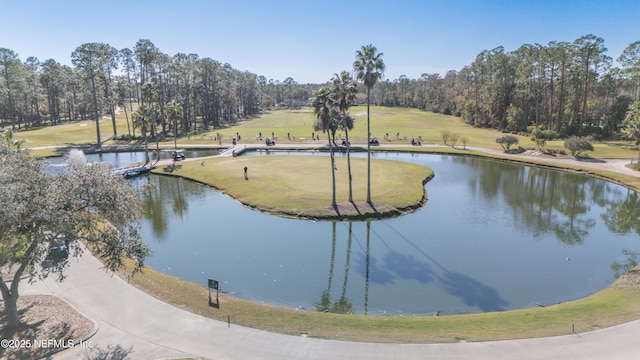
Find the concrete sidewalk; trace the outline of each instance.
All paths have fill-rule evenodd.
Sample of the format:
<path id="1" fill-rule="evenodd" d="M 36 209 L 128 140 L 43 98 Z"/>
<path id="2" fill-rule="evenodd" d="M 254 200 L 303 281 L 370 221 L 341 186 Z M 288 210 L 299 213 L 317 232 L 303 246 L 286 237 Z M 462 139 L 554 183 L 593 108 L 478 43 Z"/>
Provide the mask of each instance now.
<path id="1" fill-rule="evenodd" d="M 67 279 L 61 284 L 49 279 L 30 285 L 26 282 L 21 285 L 21 294 L 45 293 L 58 296 L 69 302 L 79 311 L 99 324 L 98 332 L 87 342 L 94 347 L 68 349 L 54 355 L 54 359 L 106 358 L 125 359 L 159 359 L 192 357 L 199 358 L 238 359 L 471 359 L 636 359 L 640 353 L 640 320 L 618 326 L 582 334 L 545 338 L 477 343 L 435 344 L 377 344 L 334 341 L 275 334 L 225 323 L 193 314 L 162 302 L 128 284 L 117 276 L 111 276 L 103 271 L 100 262 L 86 251 L 81 259 L 72 259 Z"/>

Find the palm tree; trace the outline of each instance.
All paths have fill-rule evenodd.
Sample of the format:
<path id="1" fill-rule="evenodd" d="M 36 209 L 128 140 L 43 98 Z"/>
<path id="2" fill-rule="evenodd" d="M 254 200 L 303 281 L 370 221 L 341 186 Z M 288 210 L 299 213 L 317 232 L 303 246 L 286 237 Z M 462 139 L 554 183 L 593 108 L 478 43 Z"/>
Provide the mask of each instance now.
<path id="1" fill-rule="evenodd" d="M 314 126 L 314 130 L 319 131 L 326 132 L 328 136 L 332 174 L 332 204 L 335 208 L 337 207 L 336 196 L 335 165 L 335 161 L 333 153 L 333 148 L 331 138 L 332 120 L 334 117 L 334 110 L 332 110 L 332 102 L 330 88 L 324 87 L 317 91 L 313 100 L 314 115 L 318 118 Z"/>
<path id="2" fill-rule="evenodd" d="M 361 46 L 361 50 L 356 51 L 356 60 L 353 65 L 357 80 L 363 81 L 364 84 L 367 90 L 367 133 L 368 137 L 367 142 L 368 158 L 367 171 L 367 202 L 371 205 L 371 186 L 370 182 L 371 176 L 371 156 L 370 149 L 371 145 L 370 116 L 370 96 L 371 90 L 378 80 L 382 78 L 385 69 L 385 65 L 382 59 L 383 53 L 378 53 L 377 49 L 372 44 Z"/>
<path id="3" fill-rule="evenodd" d="M 150 114 L 150 109 L 145 105 L 140 105 L 136 112 L 132 116 L 133 124 L 134 128 L 140 128 L 142 135 L 144 139 L 145 147 L 145 155 L 146 163 L 150 162 L 148 150 L 148 143 L 147 132 L 151 126 L 152 118 Z"/>
<path id="4" fill-rule="evenodd" d="M 637 102 L 632 103 L 627 112 L 624 123 L 627 134 L 635 140 L 635 144 L 639 147 L 639 163 L 640 161 L 640 101 L 635 101 Z"/>
<path id="5" fill-rule="evenodd" d="M 152 135 L 156 141 L 156 158 L 158 161 L 160 157 L 159 150 L 159 135 L 157 129 L 157 123 L 158 113 L 154 104 L 158 94 L 157 89 L 155 84 L 151 82 L 147 82 L 142 85 L 141 90 L 142 99 L 149 105 L 146 109 L 146 116 L 148 123 L 148 130 L 150 130 Z M 147 154 L 147 163 L 149 160 Z"/>
<path id="6" fill-rule="evenodd" d="M 339 75 L 334 73 L 334 77 L 332 80 L 332 91 L 335 104 L 341 112 L 341 127 L 345 132 L 347 152 L 349 189 L 349 201 L 353 203 L 352 188 L 352 177 L 350 159 L 350 151 L 349 130 L 353 128 L 353 118 L 348 115 L 348 110 L 350 106 L 355 100 L 357 92 L 357 88 L 353 79 L 347 71 L 342 71 Z"/>
<path id="7" fill-rule="evenodd" d="M 177 136 L 178 132 L 177 125 L 177 120 L 182 119 L 182 106 L 176 102 L 172 100 L 172 101 L 168 103 L 165 107 L 165 114 L 167 117 L 167 119 L 173 122 L 174 144 L 174 151 L 177 150 Z"/>

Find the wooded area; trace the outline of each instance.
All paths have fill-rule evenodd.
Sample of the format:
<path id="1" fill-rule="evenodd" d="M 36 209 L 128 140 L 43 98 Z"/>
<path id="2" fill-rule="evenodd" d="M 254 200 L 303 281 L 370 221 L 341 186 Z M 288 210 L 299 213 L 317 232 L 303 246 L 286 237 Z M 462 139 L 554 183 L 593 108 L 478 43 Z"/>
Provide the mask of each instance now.
<path id="1" fill-rule="evenodd" d="M 149 40 L 141 39 L 132 48 L 116 49 L 105 43 L 86 43 L 76 48 L 71 57 L 73 67 L 61 64 L 52 58 L 42 62 L 31 56 L 23 62 L 14 51 L 0 47 L 0 126 L 17 129 L 59 124 L 63 121 L 94 119 L 109 114 L 115 123 L 116 107 L 132 121 L 128 136 L 136 136 L 132 118 L 139 105 L 147 105 L 151 133 L 172 131 L 174 126 L 182 133 L 218 127 L 255 115 L 264 110 L 309 105 L 314 92 L 324 84 L 298 84 L 291 76 L 282 81 L 266 78 L 196 54 L 179 53 L 172 56 L 163 53 Z M 445 75 L 424 73 L 419 79 L 410 79 L 402 74 L 398 79 L 378 81 L 371 90 L 372 104 L 410 107 L 459 116 L 474 126 L 493 128 L 508 132 L 522 132 L 531 127 L 539 127 L 555 131 L 561 136 L 577 135 L 610 138 L 617 136 L 626 112 L 633 101 L 638 99 L 640 76 L 640 41 L 630 44 L 617 59 L 620 67 L 614 67 L 601 38 L 589 34 L 571 42 L 551 42 L 546 45 L 528 44 L 508 53 L 503 47 L 482 51 L 471 64 L 459 70 L 448 71 Z M 176 104 L 180 111 L 171 111 L 177 119 L 170 121 L 164 108 L 170 103 Z M 362 93 L 358 101 L 365 100 Z"/>
<path id="2" fill-rule="evenodd" d="M 380 82 L 375 89 L 375 100 L 379 105 L 415 107 L 430 111 L 461 116 L 466 122 L 475 126 L 492 128 L 508 132 L 526 131 L 528 127 L 540 127 L 557 132 L 562 137 L 573 135 L 583 136 L 592 135 L 596 138 L 609 138 L 618 134 L 626 113 L 631 103 L 638 99 L 640 76 L 640 41 L 630 44 L 617 59 L 621 67 L 613 67 L 603 39 L 587 34 L 571 43 L 553 41 L 545 46 L 539 44 L 523 45 L 515 51 L 507 52 L 501 47 L 481 52 L 471 64 L 458 71 L 450 71 L 443 77 L 438 74 L 423 74 L 420 79 L 412 80 L 402 76 L 397 80 Z"/>

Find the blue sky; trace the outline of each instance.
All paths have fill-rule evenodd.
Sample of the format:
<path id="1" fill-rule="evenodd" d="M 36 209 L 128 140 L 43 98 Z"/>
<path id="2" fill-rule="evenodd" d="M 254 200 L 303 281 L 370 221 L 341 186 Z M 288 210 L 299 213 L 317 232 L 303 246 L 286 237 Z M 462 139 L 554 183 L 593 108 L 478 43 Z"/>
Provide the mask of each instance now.
<path id="1" fill-rule="evenodd" d="M 394 0 L 390 1 L 310 0 L 225 0 L 99 0 L 0 0 L 0 46 L 16 51 L 23 61 L 31 55 L 42 61 L 51 58 L 70 66 L 70 54 L 78 46 L 87 42 L 105 42 L 117 48 L 133 47 L 139 39 L 149 39 L 165 54 L 195 53 L 265 77 L 282 81 L 289 76 L 300 83 L 328 81 L 334 73 L 351 69 L 356 50 L 365 44 L 373 44 L 381 51 L 387 68 L 385 78 L 393 80 L 402 75 L 416 79 L 423 73 L 439 73 L 443 75 L 449 70 L 458 70 L 472 62 L 479 52 L 501 46 L 510 52 L 525 44 L 547 44 L 551 41 L 573 41 L 584 35 L 591 34 L 604 38 L 609 57 L 616 59 L 629 44 L 640 39 L 640 0 L 634 0 L 485 0 Z"/>

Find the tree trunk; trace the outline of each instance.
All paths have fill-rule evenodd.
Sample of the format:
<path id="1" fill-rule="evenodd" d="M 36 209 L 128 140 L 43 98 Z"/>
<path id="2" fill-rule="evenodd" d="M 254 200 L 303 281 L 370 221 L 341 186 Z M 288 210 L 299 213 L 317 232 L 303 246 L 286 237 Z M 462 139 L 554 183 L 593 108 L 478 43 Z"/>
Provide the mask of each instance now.
<path id="1" fill-rule="evenodd" d="M 565 96 L 564 92 L 565 76 L 565 62 L 563 58 L 563 60 L 560 75 L 559 103 L 557 111 L 557 119 L 555 129 L 556 131 L 560 131 L 561 126 L 563 126 L 564 119 L 563 118 L 564 108 Z"/>
<path id="2" fill-rule="evenodd" d="M 583 89 L 582 100 L 581 113 L 578 131 L 578 134 L 581 138 L 582 134 L 582 129 L 584 125 L 586 119 L 588 91 L 589 77 L 588 79 L 589 73 L 589 59 L 590 61 L 589 54 L 587 56 L 585 68 L 585 72 Z"/>
<path id="3" fill-rule="evenodd" d="M 95 82 L 95 78 L 93 75 L 91 79 L 92 85 L 92 90 L 93 102 L 95 114 L 96 127 L 97 139 L 97 145 L 100 150 L 101 148 L 101 137 L 100 133 L 99 116 L 99 112 L 98 108 L 96 90 Z"/>
<path id="4" fill-rule="evenodd" d="M 367 87 L 367 203 L 372 204 L 371 195 L 371 180 L 370 182 L 371 176 L 371 147 L 370 116 L 370 93 L 371 89 Z"/>
<path id="5" fill-rule="evenodd" d="M 129 136 L 131 136 L 132 135 L 131 130 L 131 128 L 128 116 L 126 104 L 125 103 L 123 107 L 125 114 L 125 116 L 127 124 L 128 132 Z M 135 133 L 135 128 L 134 130 L 134 135 Z"/>
<path id="6" fill-rule="evenodd" d="M 15 328 L 21 324 L 17 308 L 17 300 L 19 296 L 18 288 L 22 275 L 27 267 L 27 263 L 22 263 L 14 273 L 10 288 L 7 285 L 4 281 L 4 277 L 0 276 L 0 290 L 4 302 L 5 310 L 5 314 L 7 318 L 7 328 Z M 34 241 L 27 249 L 23 255 L 25 259 L 29 259 L 39 243 Z"/>
<path id="7" fill-rule="evenodd" d="M 331 162 L 332 172 L 332 204 L 334 207 L 334 209 L 337 205 L 336 198 L 336 191 L 335 170 L 335 162 L 330 132 L 329 131 L 327 132 L 328 136 Z"/>
<path id="8" fill-rule="evenodd" d="M 113 135 L 115 139 L 118 135 L 117 136 L 116 118 L 115 112 L 115 108 L 111 103 L 110 107 L 111 109 L 112 126 L 113 126 L 114 135 Z"/>
<path id="9" fill-rule="evenodd" d="M 132 100 L 131 92 L 129 95 L 129 106 L 130 112 L 132 115 L 132 121 L 133 119 L 133 115 Z M 135 127 L 133 127 L 133 136 L 135 136 Z M 124 106 L 126 112 L 126 103 Z M 131 135 L 131 131 L 129 131 L 130 136 Z"/>
<path id="10" fill-rule="evenodd" d="M 7 321 L 7 328 L 16 328 L 21 324 L 17 308 L 17 304 L 18 294 L 9 294 L 6 298 L 4 295 L 4 290 L 3 292 L 3 297 L 5 310 L 4 310 Z"/>
<path id="11" fill-rule="evenodd" d="M 150 161 L 149 157 L 148 140 L 146 132 L 147 132 L 145 127 L 144 127 L 140 130 L 142 131 L 142 135 L 144 139 L 145 147 L 145 157 L 146 163 L 149 163 Z"/>
<path id="12" fill-rule="evenodd" d="M 174 151 L 177 151 L 177 121 L 175 118 L 173 121 L 174 143 Z"/>
<path id="13" fill-rule="evenodd" d="M 353 203 L 352 190 L 352 175 L 351 171 L 350 154 L 350 143 L 348 133 L 348 129 L 345 125 L 345 135 L 347 147 L 347 152 L 348 172 L 349 192 L 349 202 Z"/>
<path id="14" fill-rule="evenodd" d="M 160 156 L 159 141 L 159 137 L 158 133 L 157 124 L 154 131 L 154 132 L 156 143 L 156 163 L 160 160 Z"/>

